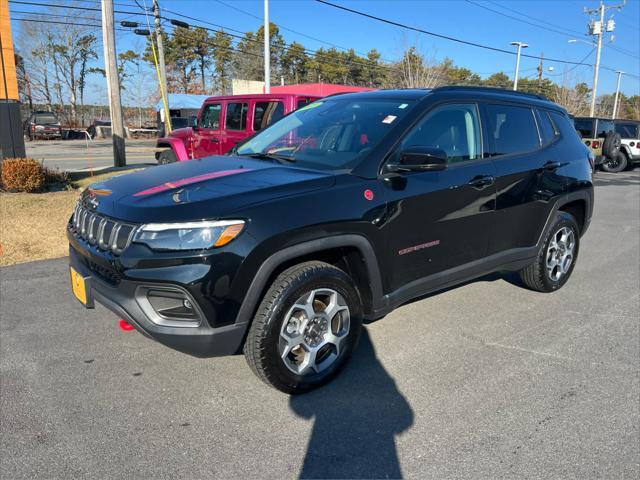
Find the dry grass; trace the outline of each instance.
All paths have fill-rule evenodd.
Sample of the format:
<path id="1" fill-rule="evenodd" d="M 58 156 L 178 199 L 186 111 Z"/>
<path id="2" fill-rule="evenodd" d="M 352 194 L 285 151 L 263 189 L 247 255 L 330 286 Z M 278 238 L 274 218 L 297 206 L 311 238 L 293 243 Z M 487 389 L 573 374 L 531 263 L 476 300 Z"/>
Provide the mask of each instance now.
<path id="1" fill-rule="evenodd" d="M 79 195 L 78 191 L 65 191 L 36 194 L 22 193 L 0 193 L 0 266 L 9 265 L 43 259 L 61 257 L 68 254 L 68 243 L 66 239 L 66 225 Z"/>

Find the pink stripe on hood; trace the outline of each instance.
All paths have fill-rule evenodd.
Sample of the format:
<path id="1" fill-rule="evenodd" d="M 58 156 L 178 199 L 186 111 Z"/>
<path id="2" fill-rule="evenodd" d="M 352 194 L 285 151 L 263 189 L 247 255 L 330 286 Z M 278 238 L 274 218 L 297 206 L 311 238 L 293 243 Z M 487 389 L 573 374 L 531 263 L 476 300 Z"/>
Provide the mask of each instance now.
<path id="1" fill-rule="evenodd" d="M 147 195 L 164 192 L 173 189 L 211 179 L 218 178 L 250 171 L 252 169 L 235 169 L 233 170 L 228 170 L 213 172 L 183 179 L 178 180 L 174 182 L 168 182 L 139 192 L 134 194 L 135 197 Z"/>

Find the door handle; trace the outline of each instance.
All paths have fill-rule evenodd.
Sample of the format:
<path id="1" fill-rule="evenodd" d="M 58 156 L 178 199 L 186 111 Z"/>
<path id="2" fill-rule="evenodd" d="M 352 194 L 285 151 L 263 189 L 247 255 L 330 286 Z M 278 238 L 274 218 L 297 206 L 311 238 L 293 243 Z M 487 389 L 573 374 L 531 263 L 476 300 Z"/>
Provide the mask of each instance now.
<path id="1" fill-rule="evenodd" d="M 543 165 L 543 168 L 548 171 L 553 171 L 563 166 L 563 164 L 559 162 L 549 161 Z"/>
<path id="2" fill-rule="evenodd" d="M 220 141 L 220 139 L 213 137 L 211 138 L 211 142 L 215 143 L 219 143 Z"/>
<path id="3" fill-rule="evenodd" d="M 482 189 L 493 184 L 495 180 L 494 176 L 487 175 L 483 175 L 475 177 L 468 182 L 468 184 L 477 189 Z"/>

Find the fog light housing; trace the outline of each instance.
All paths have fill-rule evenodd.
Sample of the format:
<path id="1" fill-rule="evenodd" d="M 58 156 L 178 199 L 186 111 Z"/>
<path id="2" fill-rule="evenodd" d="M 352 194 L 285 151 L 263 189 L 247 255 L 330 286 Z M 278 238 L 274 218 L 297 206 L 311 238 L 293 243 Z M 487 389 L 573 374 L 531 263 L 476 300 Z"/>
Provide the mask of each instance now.
<path id="1" fill-rule="evenodd" d="M 139 305 L 150 320 L 157 325 L 175 327 L 197 327 L 201 322 L 204 316 L 194 300 L 190 296 L 188 292 L 178 287 L 172 286 L 139 286 L 136 292 L 136 298 Z"/>

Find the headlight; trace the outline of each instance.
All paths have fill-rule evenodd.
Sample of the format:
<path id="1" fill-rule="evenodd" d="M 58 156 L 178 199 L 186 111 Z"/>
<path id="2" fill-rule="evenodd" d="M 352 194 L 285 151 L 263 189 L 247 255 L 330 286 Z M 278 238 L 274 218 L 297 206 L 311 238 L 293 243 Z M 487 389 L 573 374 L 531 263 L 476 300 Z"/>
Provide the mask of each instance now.
<path id="1" fill-rule="evenodd" d="M 225 220 L 221 221 L 208 221 L 177 223 L 147 224 L 140 227 L 134 235 L 133 242 L 142 243 L 155 250 L 200 250 L 223 246 L 229 243 L 241 233 L 244 228 L 245 222 L 241 220 Z"/>

